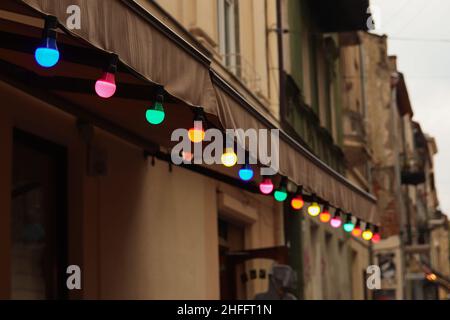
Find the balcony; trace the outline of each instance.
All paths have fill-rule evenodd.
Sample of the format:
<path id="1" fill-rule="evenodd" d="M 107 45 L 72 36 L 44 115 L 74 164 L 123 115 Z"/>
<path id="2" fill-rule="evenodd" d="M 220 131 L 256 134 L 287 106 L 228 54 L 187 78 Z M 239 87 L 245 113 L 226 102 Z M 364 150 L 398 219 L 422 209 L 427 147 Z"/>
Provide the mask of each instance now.
<path id="1" fill-rule="evenodd" d="M 296 84 L 294 79 L 290 75 L 286 74 L 286 85 L 287 107 L 286 113 L 283 117 L 282 121 L 283 129 L 293 137 L 321 160 L 339 173 L 343 173 L 344 169 L 344 155 L 340 147 L 336 145 L 330 132 L 327 128 L 321 126 L 320 121 L 316 113 L 310 106 L 306 105 L 301 91 Z"/>
<path id="2" fill-rule="evenodd" d="M 411 158 L 407 160 L 402 161 L 403 165 L 401 171 L 401 183 L 405 185 L 415 185 L 415 186 L 420 184 L 425 183 L 426 179 L 424 164 L 419 157 L 416 155 Z M 402 155 L 401 158 L 405 158 Z"/>

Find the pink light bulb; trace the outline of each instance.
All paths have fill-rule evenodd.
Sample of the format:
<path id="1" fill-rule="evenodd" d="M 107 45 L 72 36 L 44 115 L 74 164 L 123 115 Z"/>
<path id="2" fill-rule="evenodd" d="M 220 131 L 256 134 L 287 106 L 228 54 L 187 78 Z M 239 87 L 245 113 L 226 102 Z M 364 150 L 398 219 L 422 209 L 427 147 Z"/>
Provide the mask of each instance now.
<path id="1" fill-rule="evenodd" d="M 100 79 L 96 81 L 95 88 L 95 90 L 98 95 L 99 96 L 103 98 L 109 98 L 113 96 L 116 90 L 115 78 L 114 74 L 109 72 L 105 72 Z"/>
<path id="2" fill-rule="evenodd" d="M 264 179 L 260 184 L 259 186 L 261 193 L 265 194 L 269 194 L 273 191 L 274 187 L 274 186 L 271 180 L 269 179 Z"/>
<path id="3" fill-rule="evenodd" d="M 339 228 L 341 226 L 342 222 L 341 218 L 339 217 L 333 217 L 330 222 L 331 226 L 334 228 Z"/>

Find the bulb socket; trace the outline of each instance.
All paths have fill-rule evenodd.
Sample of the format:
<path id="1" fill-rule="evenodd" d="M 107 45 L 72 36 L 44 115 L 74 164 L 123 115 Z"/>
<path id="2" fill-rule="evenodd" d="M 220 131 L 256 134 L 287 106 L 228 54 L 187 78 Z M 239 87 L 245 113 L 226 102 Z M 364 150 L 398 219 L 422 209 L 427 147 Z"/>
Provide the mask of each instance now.
<path id="1" fill-rule="evenodd" d="M 57 34 L 56 30 L 58 27 L 58 21 L 56 17 L 54 16 L 47 16 L 45 19 L 44 28 L 42 32 L 42 38 L 45 40 L 49 38 L 52 39 L 56 40 L 57 38 Z"/>

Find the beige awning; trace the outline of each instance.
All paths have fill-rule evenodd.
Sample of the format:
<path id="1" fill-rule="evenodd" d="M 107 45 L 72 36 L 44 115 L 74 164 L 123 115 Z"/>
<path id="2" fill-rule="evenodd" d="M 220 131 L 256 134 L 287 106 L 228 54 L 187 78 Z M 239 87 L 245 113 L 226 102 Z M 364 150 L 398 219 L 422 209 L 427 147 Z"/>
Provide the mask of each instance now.
<path id="1" fill-rule="evenodd" d="M 87 41 L 94 46 L 105 51 L 116 53 L 122 62 L 138 72 L 150 81 L 164 86 L 165 90 L 174 96 L 193 106 L 202 106 L 208 113 L 215 114 L 216 110 L 216 100 L 209 74 L 209 59 L 182 39 L 167 29 L 161 30 L 156 27 L 160 24 L 154 16 L 152 22 L 145 18 L 151 16 L 141 7 L 137 5 L 133 6 L 127 5 L 127 1 L 109 0 L 20 0 L 38 11 L 48 15 L 56 16 L 64 27 L 68 18 L 67 8 L 72 5 L 78 5 L 81 9 L 81 29 L 66 30 Z"/>
<path id="2" fill-rule="evenodd" d="M 38 13 L 50 14 L 58 17 L 60 23 L 64 25 L 68 16 L 66 10 L 69 5 L 77 5 L 81 8 L 89 7 L 89 10 L 81 10 L 81 29 L 66 31 L 101 50 L 118 54 L 121 61 L 150 82 L 162 85 L 169 94 L 192 106 L 202 106 L 207 113 L 218 118 L 223 128 L 259 129 L 266 128 L 274 128 L 278 125 L 270 121 L 271 117 L 263 110 L 245 100 L 215 73 L 211 71 L 209 59 L 137 4 L 130 6 L 130 1 L 112 0 L 12 0 L 7 3 L 19 4 L 15 11 L 20 7 L 32 8 Z M 280 173 L 331 204 L 364 220 L 375 224 L 379 224 L 375 199 L 371 195 L 356 187 L 347 180 L 311 154 L 282 131 L 280 145 Z M 109 120 L 124 122 L 127 118 L 136 135 L 151 134 L 151 130 L 139 123 L 142 127 L 133 125 L 132 112 L 136 112 L 136 118 L 141 114 L 135 109 L 130 109 L 125 116 L 118 103 L 117 108 L 110 108 L 114 114 L 106 115 Z M 96 110 L 95 101 L 90 97 L 84 96 L 79 99 Z M 184 112 L 179 108 L 178 117 L 191 117 L 189 113 Z M 168 114 L 171 119 L 184 120 L 176 118 L 176 104 L 172 109 L 173 115 Z M 79 97 L 72 94 L 64 94 L 64 98 L 70 99 Z M 162 135 L 157 136 L 162 139 Z"/>

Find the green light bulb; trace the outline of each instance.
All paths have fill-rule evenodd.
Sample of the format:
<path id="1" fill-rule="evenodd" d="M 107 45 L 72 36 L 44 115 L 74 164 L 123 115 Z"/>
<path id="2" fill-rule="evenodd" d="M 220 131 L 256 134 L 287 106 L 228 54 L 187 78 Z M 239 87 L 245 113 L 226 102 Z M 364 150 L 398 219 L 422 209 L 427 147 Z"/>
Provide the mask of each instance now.
<path id="1" fill-rule="evenodd" d="M 284 189 L 276 190 L 274 193 L 274 197 L 276 201 L 281 202 L 285 201 L 286 200 L 288 195 L 285 189 L 283 188 Z"/>
<path id="2" fill-rule="evenodd" d="M 348 233 L 353 231 L 353 230 L 355 226 L 352 222 L 348 222 L 344 223 L 343 227 L 344 231 L 348 232 Z"/>
<path id="3" fill-rule="evenodd" d="M 153 106 L 146 111 L 146 119 L 149 123 L 153 125 L 157 125 L 163 122 L 165 118 L 165 112 L 163 106 L 161 102 L 155 102 Z"/>

